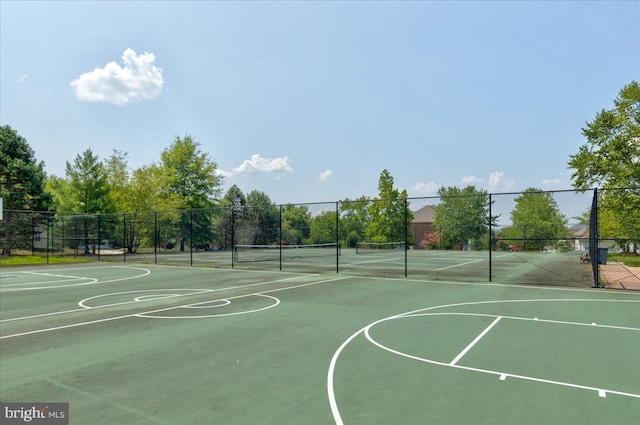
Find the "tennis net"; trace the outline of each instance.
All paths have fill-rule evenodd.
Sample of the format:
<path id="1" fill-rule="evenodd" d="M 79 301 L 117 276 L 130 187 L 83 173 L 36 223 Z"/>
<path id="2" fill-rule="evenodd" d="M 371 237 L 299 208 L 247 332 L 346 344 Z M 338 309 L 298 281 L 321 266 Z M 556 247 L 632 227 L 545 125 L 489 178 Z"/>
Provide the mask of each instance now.
<path id="1" fill-rule="evenodd" d="M 234 256 L 235 262 L 279 261 L 280 259 L 287 260 L 310 258 L 333 257 L 340 254 L 340 248 L 338 244 L 334 243 L 325 243 L 321 244 L 283 245 L 247 245 L 239 244 L 234 246 Z"/>
<path id="2" fill-rule="evenodd" d="M 403 242 L 385 242 L 381 243 L 367 242 L 358 242 L 356 245 L 356 253 L 359 254 L 376 254 L 374 253 L 383 254 L 387 254 L 397 252 L 403 252 L 406 248 L 406 244 L 403 240 Z"/>

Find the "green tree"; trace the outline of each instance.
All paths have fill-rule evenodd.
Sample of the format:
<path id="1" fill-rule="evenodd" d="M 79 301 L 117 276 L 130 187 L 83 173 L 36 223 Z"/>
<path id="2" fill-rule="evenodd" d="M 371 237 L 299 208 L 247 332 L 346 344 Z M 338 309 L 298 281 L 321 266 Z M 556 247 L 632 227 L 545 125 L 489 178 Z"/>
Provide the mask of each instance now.
<path id="1" fill-rule="evenodd" d="M 43 216 L 34 212 L 49 211 L 52 200 L 50 194 L 45 190 L 46 176 L 44 169 L 44 163 L 36 161 L 35 154 L 25 139 L 9 126 L 0 126 L 0 196 L 3 200 L 3 207 L 7 210 L 24 210 L 33 211 L 33 214 L 11 214 L 5 210 L 4 219 L 0 221 L 0 233 L 4 234 L 3 255 L 11 255 L 11 248 L 27 248 L 31 247 L 33 235 L 36 230 L 36 225 L 43 220 Z"/>
<path id="2" fill-rule="evenodd" d="M 355 248 L 358 242 L 362 242 L 366 241 L 366 233 L 370 220 L 369 210 L 370 198 L 363 196 L 355 200 L 346 199 L 340 202 L 339 206 L 340 216 L 340 238 L 343 245 L 350 248 Z"/>
<path id="3" fill-rule="evenodd" d="M 111 156 L 104 161 L 104 168 L 108 184 L 110 188 L 110 195 L 116 210 L 123 212 L 129 210 L 126 204 L 128 196 L 128 188 L 131 182 L 130 170 L 128 164 L 128 154 L 125 152 L 114 150 Z"/>
<path id="4" fill-rule="evenodd" d="M 115 212 L 113 201 L 110 195 L 111 190 L 104 165 L 91 149 L 87 149 L 82 154 L 78 154 L 72 163 L 66 161 L 65 178 L 60 178 L 53 176 L 47 181 L 47 188 L 52 194 L 58 210 L 67 213 L 83 214 L 90 215 Z M 85 254 L 89 254 L 91 245 L 95 253 L 95 247 L 98 242 L 98 232 L 101 239 L 111 239 L 114 235 L 116 225 L 101 225 L 99 217 L 84 217 L 81 221 Z"/>
<path id="5" fill-rule="evenodd" d="M 316 244 L 335 243 L 336 241 L 336 211 L 323 211 L 322 213 L 312 218 L 310 224 L 310 243 Z"/>
<path id="6" fill-rule="evenodd" d="M 155 164 L 140 167 L 132 172 L 128 165 L 128 155 L 119 151 L 115 151 L 105 162 L 105 169 L 112 199 L 117 210 L 123 214 L 113 218 L 123 223 L 115 226 L 118 241 L 123 240 L 128 252 L 134 253 L 140 245 L 150 246 L 157 242 L 156 229 L 156 218 L 153 212 L 160 209 L 173 210 L 177 208 L 178 204 L 176 195 L 169 195 L 162 199 L 160 187 L 163 187 L 163 174 L 161 169 Z M 168 217 L 166 213 L 160 217 L 166 222 Z M 117 242 L 113 246 L 120 246 Z"/>
<path id="7" fill-rule="evenodd" d="M 571 237 L 571 233 L 567 227 L 568 220 L 560 211 L 558 206 L 550 192 L 544 192 L 535 188 L 527 188 L 520 196 L 515 199 L 516 204 L 511 213 L 512 226 L 505 228 L 501 234 L 501 238 L 510 239 L 517 245 L 522 246 L 524 250 L 541 250 L 546 246 Z"/>
<path id="8" fill-rule="evenodd" d="M 308 207 L 304 205 L 299 206 L 288 204 L 282 207 L 282 233 L 283 243 L 292 244 L 302 244 L 306 242 L 310 234 L 310 226 L 311 214 Z"/>
<path id="9" fill-rule="evenodd" d="M 581 131 L 587 141 L 585 145 L 580 146 L 577 154 L 570 156 L 569 167 L 574 170 L 572 176 L 574 188 L 585 189 L 591 185 L 620 189 L 602 191 L 599 203 L 602 210 L 610 210 L 611 214 L 606 214 L 607 220 L 613 221 L 607 225 L 609 232 L 616 228 L 616 233 L 607 236 L 617 239 L 625 248 L 628 242 L 634 242 L 634 250 L 640 241 L 640 188 L 640 83 L 633 81 L 620 91 L 611 109 L 602 109 Z"/>
<path id="10" fill-rule="evenodd" d="M 218 238 L 214 231 L 214 217 L 220 212 L 213 209 L 218 206 L 218 198 L 221 194 L 222 177 L 217 171 L 217 164 L 201 148 L 201 144 L 197 142 L 188 134 L 181 138 L 176 136 L 172 144 L 161 153 L 161 167 L 164 178 L 164 184 L 162 188 L 164 198 L 175 201 L 176 207 L 185 211 L 180 216 L 179 227 L 180 251 L 184 251 L 187 237 L 197 246 L 203 245 Z M 200 212 L 186 211 L 186 210 L 209 209 L 209 212 Z"/>
<path id="11" fill-rule="evenodd" d="M 572 176 L 574 187 L 584 190 L 593 184 L 606 187 L 627 187 L 636 188 L 640 187 L 640 84 L 634 81 L 622 89 L 614 102 L 614 108 L 600 111 L 582 130 L 582 135 L 587 138 L 587 143 L 579 147 L 578 153 L 570 156 L 569 167 L 575 170 Z"/>
<path id="12" fill-rule="evenodd" d="M 370 221 L 366 231 L 367 242 L 394 242 L 405 241 L 406 236 L 413 238 L 409 230 L 410 224 L 413 220 L 413 214 L 409 208 L 408 196 L 406 190 L 400 191 L 394 187 L 394 180 L 390 173 L 385 168 L 380 175 L 378 186 L 379 195 L 369 206 L 369 213 Z M 413 242 L 409 240 L 409 245 Z"/>
<path id="13" fill-rule="evenodd" d="M 221 248 L 226 249 L 232 246 L 232 233 L 233 227 L 237 228 L 241 228 L 246 210 L 246 198 L 244 194 L 237 185 L 233 185 L 227 192 L 222 199 L 220 203 L 222 211 L 218 225 L 219 232 L 221 236 Z"/>
<path id="14" fill-rule="evenodd" d="M 486 190 L 477 189 L 471 185 L 461 189 L 456 187 L 439 188 L 440 203 L 434 207 L 434 227 L 440 234 L 440 249 L 461 248 L 471 240 L 475 247 L 479 246 L 475 241 L 487 237 L 488 227 L 488 199 Z"/>
<path id="15" fill-rule="evenodd" d="M 280 211 L 265 193 L 257 190 L 254 190 L 246 196 L 246 204 L 247 208 L 243 223 L 241 235 L 241 240 L 237 243 L 262 244 L 279 244 L 280 216 Z"/>
<path id="16" fill-rule="evenodd" d="M 114 206 L 110 194 L 110 187 L 105 168 L 98 156 L 93 153 L 91 149 L 87 149 L 82 154 L 78 154 L 72 163 L 66 161 L 65 175 L 64 179 L 52 176 L 49 187 L 53 195 L 58 211 L 82 214 L 90 214 L 110 212 L 114 212 Z"/>

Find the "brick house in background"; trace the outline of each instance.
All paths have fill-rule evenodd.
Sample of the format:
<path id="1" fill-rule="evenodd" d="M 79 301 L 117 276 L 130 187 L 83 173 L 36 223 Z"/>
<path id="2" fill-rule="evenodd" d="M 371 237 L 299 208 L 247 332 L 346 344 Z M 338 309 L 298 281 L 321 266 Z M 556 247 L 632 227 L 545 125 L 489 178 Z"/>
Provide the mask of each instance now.
<path id="1" fill-rule="evenodd" d="M 410 225 L 411 234 L 415 243 L 414 249 L 421 249 L 421 246 L 424 240 L 424 234 L 433 232 L 434 212 L 434 207 L 430 205 L 426 205 L 418 210 L 413 212 L 414 218 Z"/>

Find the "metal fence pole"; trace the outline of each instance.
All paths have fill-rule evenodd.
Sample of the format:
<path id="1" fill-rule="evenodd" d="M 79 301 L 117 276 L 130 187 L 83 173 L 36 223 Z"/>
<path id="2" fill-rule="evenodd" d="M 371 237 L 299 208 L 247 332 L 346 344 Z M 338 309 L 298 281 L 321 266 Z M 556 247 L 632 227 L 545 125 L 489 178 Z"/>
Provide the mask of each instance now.
<path id="1" fill-rule="evenodd" d="M 279 270 L 282 270 L 282 242 L 283 244 L 282 235 L 282 205 L 280 205 L 279 208 Z"/>
<path id="2" fill-rule="evenodd" d="M 46 224 L 47 230 L 46 253 L 46 263 L 49 264 L 49 243 L 51 236 L 51 231 L 52 233 L 54 227 L 50 226 L 51 219 L 51 215 L 47 216 Z"/>
<path id="3" fill-rule="evenodd" d="M 336 202 L 336 273 L 339 273 L 339 267 L 340 245 L 340 241 L 339 236 L 340 238 L 339 227 L 339 202 Z"/>
<path id="4" fill-rule="evenodd" d="M 405 244 L 404 249 L 404 277 L 408 277 L 408 251 L 409 247 L 408 244 L 408 228 L 407 230 L 408 222 L 407 224 L 408 218 L 408 203 L 407 198 L 404 198 L 404 240 Z"/>
<path id="5" fill-rule="evenodd" d="M 154 212 L 154 264 L 157 264 L 157 256 L 158 236 L 159 232 L 158 225 L 158 212 L 156 212 L 158 211 Z"/>
<path id="6" fill-rule="evenodd" d="M 599 216 L 598 207 L 598 189 L 594 188 L 592 204 L 590 215 L 590 227 L 589 231 L 590 249 L 591 262 L 594 281 L 594 287 L 600 287 L 599 280 L 598 250 L 599 237 L 598 214 Z"/>
<path id="7" fill-rule="evenodd" d="M 492 237 L 493 233 L 492 224 L 492 196 L 493 195 L 489 194 L 489 203 L 488 207 L 489 213 L 489 236 L 488 234 L 489 240 L 489 246 L 488 244 L 489 250 L 489 282 L 492 282 Z"/>
<path id="8" fill-rule="evenodd" d="M 126 262 L 127 242 L 127 230 L 126 217 L 126 213 L 123 213 L 123 262 L 127 263 Z"/>

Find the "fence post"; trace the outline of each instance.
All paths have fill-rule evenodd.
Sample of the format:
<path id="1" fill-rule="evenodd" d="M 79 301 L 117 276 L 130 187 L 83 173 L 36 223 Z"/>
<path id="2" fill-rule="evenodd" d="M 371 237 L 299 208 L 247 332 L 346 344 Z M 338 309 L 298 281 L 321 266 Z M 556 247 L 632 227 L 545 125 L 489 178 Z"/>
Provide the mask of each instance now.
<path id="1" fill-rule="evenodd" d="M 404 240 L 405 244 L 404 248 L 404 267 L 405 265 L 404 275 L 405 279 L 408 275 L 408 248 L 409 250 L 408 241 L 408 228 L 407 230 L 408 222 L 407 224 L 408 218 L 408 202 L 406 196 L 404 199 Z"/>
<path id="2" fill-rule="evenodd" d="M 154 213 L 154 264 L 157 264 L 157 255 L 158 235 L 159 232 L 158 227 L 158 222 L 157 217 L 158 213 L 156 210 Z"/>
<path id="3" fill-rule="evenodd" d="M 46 253 L 46 263 L 49 264 L 49 243 L 51 236 L 51 232 L 53 231 L 53 227 L 50 224 L 51 220 L 51 216 L 47 214 L 47 218 L 46 223 L 47 228 Z"/>
<path id="4" fill-rule="evenodd" d="M 492 282 L 492 237 L 493 233 L 492 222 L 492 194 L 489 194 L 489 204 L 488 208 L 489 212 L 489 235 L 488 233 L 489 241 L 489 245 L 488 243 L 489 251 L 489 282 Z"/>
<path id="5" fill-rule="evenodd" d="M 35 252 L 36 224 L 36 218 L 32 215 L 31 222 L 31 231 L 32 235 L 31 240 L 31 254 L 35 256 Z M 0 219 L 2 218 L 1 216 Z"/>
<path id="6" fill-rule="evenodd" d="M 336 272 L 338 275 L 339 271 L 339 266 L 340 246 L 340 242 L 339 235 L 340 237 L 339 228 L 339 202 L 336 202 Z"/>
<path id="7" fill-rule="evenodd" d="M 98 214 L 98 261 L 100 261 L 100 246 L 102 243 L 102 214 Z"/>
<path id="8" fill-rule="evenodd" d="M 282 235 L 282 205 L 280 205 L 279 208 L 279 269 L 281 272 L 282 268 L 282 242 L 283 244 Z M 297 240 L 296 243 L 297 245 Z"/>
<path id="9" fill-rule="evenodd" d="M 128 241 L 127 234 L 126 213 L 123 213 L 123 263 L 126 263 L 126 259 L 127 245 L 127 239 Z"/>
<path id="10" fill-rule="evenodd" d="M 231 264 L 232 268 L 234 268 L 235 258 L 235 209 L 233 205 L 231 207 L 231 213 L 230 217 L 231 223 L 230 222 L 231 236 L 231 251 L 232 259 Z"/>
<path id="11" fill-rule="evenodd" d="M 594 287 L 600 287 L 599 280 L 598 251 L 599 228 L 598 223 L 598 189 L 594 187 L 594 192 L 590 214 L 589 233 L 589 249 L 590 253 L 592 270 L 594 278 Z"/>

